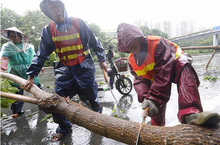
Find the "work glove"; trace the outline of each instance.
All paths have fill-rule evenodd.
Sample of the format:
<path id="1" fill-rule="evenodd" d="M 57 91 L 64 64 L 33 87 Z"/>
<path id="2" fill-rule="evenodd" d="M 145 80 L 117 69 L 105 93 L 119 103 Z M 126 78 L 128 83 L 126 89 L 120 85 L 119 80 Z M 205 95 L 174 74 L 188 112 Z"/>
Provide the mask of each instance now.
<path id="1" fill-rule="evenodd" d="M 144 101 L 142 103 L 142 108 L 143 110 L 148 107 L 148 116 L 153 116 L 158 113 L 158 108 L 156 102 L 154 100 L 144 99 Z"/>

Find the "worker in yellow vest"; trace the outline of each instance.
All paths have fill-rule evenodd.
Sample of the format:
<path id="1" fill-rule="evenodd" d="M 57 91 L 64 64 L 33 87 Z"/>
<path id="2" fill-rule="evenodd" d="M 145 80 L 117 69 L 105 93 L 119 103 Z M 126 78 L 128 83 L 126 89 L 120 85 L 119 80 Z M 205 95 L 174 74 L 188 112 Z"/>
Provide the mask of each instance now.
<path id="1" fill-rule="evenodd" d="M 179 97 L 179 107 L 178 118 L 181 123 L 209 126 L 217 125 L 220 121 L 220 115 L 217 113 L 208 111 L 203 113 L 198 87 L 200 83 L 196 72 L 192 66 L 192 57 L 188 54 L 183 52 L 179 46 L 161 37 L 153 36 L 144 36 L 141 30 L 135 26 L 130 24 L 125 23 L 121 23 L 118 27 L 117 31 L 118 37 L 118 47 L 119 51 L 124 52 L 130 53 L 129 58 L 129 65 L 131 73 L 134 75 L 134 87 L 137 93 L 139 102 L 142 103 L 142 109 L 149 107 L 149 116 L 152 118 L 149 124 L 161 126 L 165 126 L 165 117 L 166 105 L 170 98 L 172 82 L 173 83 L 177 84 L 177 88 Z"/>

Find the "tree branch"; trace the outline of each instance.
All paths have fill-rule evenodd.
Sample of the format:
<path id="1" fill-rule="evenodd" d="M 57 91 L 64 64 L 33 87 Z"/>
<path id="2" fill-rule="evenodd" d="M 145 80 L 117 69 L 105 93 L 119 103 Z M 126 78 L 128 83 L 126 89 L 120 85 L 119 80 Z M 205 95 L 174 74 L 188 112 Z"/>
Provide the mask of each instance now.
<path id="1" fill-rule="evenodd" d="M 28 96 L 20 95 L 11 93 L 1 92 L 1 97 L 3 97 L 7 98 L 21 101 L 30 103 L 35 104 L 37 104 L 38 103 L 36 98 Z"/>
<path id="2" fill-rule="evenodd" d="M 22 89 L 24 84 L 25 85 L 26 80 L 13 74 L 1 72 L 0 75 L 1 77 L 12 80 L 13 81 L 20 85 L 20 86 Z M 52 95 L 50 94 L 45 92 L 35 85 L 33 83 L 33 85 L 29 91 L 31 93 L 38 99 L 42 99 L 46 97 L 50 97 Z"/>

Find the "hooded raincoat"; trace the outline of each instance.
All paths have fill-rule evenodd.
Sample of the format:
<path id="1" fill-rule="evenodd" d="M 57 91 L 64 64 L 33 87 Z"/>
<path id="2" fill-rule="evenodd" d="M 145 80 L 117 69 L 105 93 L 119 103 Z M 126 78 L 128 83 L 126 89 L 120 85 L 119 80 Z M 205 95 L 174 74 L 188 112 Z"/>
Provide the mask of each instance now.
<path id="1" fill-rule="evenodd" d="M 100 42 L 94 35 L 91 30 L 84 21 L 78 18 L 68 17 L 67 13 L 63 2 L 59 0 L 43 0 L 40 5 L 42 12 L 48 17 L 54 21 L 47 25 L 42 29 L 41 39 L 38 52 L 33 59 L 32 63 L 27 72 L 28 75 L 33 76 L 37 76 L 42 68 L 45 61 L 54 50 L 58 55 L 61 61 L 63 59 L 62 55 L 58 52 L 64 48 L 68 51 L 78 45 L 73 42 L 69 43 L 74 43 L 74 47 L 70 46 L 66 43 L 70 38 L 74 41 L 76 40 L 73 36 L 77 36 L 77 42 L 80 42 L 80 47 L 85 51 L 92 48 L 98 57 L 98 62 L 105 62 L 105 52 Z M 97 112 L 101 112 L 102 108 L 98 101 L 97 94 L 97 85 L 95 79 L 95 68 L 94 63 L 90 54 L 86 54 L 84 60 L 79 62 L 73 65 L 69 65 L 71 62 L 64 64 L 60 61 L 55 67 L 55 91 L 58 95 L 70 98 L 76 94 L 78 94 L 81 100 L 85 103 L 91 107 L 91 109 Z M 49 1 L 59 3 L 58 5 L 63 11 L 64 17 L 64 21 L 61 23 L 56 23 L 53 19 L 48 10 Z M 70 122 L 64 117 L 59 114 L 53 114 L 54 122 L 60 124 L 56 131 L 57 133 L 61 133 L 65 135 L 71 128 Z M 58 39 L 62 42 L 62 48 L 54 42 Z M 69 33 L 74 29 L 74 34 L 70 35 Z M 59 37 L 60 34 L 63 37 Z M 72 57 L 75 54 L 71 54 Z"/>
<path id="2" fill-rule="evenodd" d="M 26 43 L 20 42 L 22 43 L 17 44 L 12 42 L 13 41 L 10 41 L 2 45 L 2 56 L 4 57 L 8 57 L 9 59 L 7 71 L 10 73 L 14 74 L 21 77 L 25 79 L 28 79 L 28 75 L 26 73 L 27 69 L 28 69 L 35 54 L 34 47 L 33 45 Z M 39 79 L 37 76 L 34 81 L 36 85 L 39 85 L 40 83 Z M 18 87 L 20 86 L 16 83 L 15 83 L 11 85 Z"/>
<path id="3" fill-rule="evenodd" d="M 33 58 L 35 54 L 34 47 L 33 45 L 27 43 L 29 39 L 28 37 L 15 27 L 11 27 L 3 30 L 1 30 L 1 34 L 6 38 L 8 38 L 8 40 L 10 40 L 8 36 L 8 31 L 14 32 L 16 33 L 20 33 L 21 37 L 21 42 L 19 43 L 13 43 L 13 41 L 10 41 L 2 45 L 2 57 L 7 57 L 8 59 L 7 71 L 10 73 L 14 74 L 21 77 L 25 79 L 28 79 L 28 75 L 26 74 L 27 70 L 30 65 Z M 13 114 L 22 113 L 23 111 L 22 109 L 24 102 L 20 101 L 17 101 L 11 105 L 12 112 Z M 15 93 L 18 94 L 23 95 L 23 89 L 21 89 L 19 84 L 15 83 L 13 83 L 12 86 L 18 87 L 19 91 Z M 39 87 L 41 87 L 40 81 L 38 77 L 35 77 L 34 80 L 35 85 L 36 85 Z"/>
<path id="4" fill-rule="evenodd" d="M 134 87 L 138 95 L 138 101 L 142 103 L 145 98 L 150 99 L 156 101 L 159 107 L 159 112 L 155 116 L 151 116 L 151 123 L 154 125 L 165 125 L 165 113 L 166 105 L 170 98 L 171 92 L 171 84 L 176 82 L 179 96 L 179 108 L 178 117 L 181 123 L 185 123 L 185 116 L 189 114 L 198 113 L 203 111 L 198 90 L 199 83 L 200 83 L 197 75 L 195 71 L 191 65 L 192 61 L 192 57 L 185 53 L 176 58 L 176 49 L 175 44 L 163 38 L 154 36 L 155 40 L 151 39 L 152 37 L 148 36 L 144 36 L 140 29 L 135 26 L 123 23 L 118 26 L 117 32 L 118 34 L 118 47 L 119 51 L 126 52 L 128 48 L 132 45 L 134 39 L 141 38 L 141 51 L 134 57 L 135 61 L 135 65 L 139 66 L 137 60 L 142 63 L 146 61 L 147 50 L 152 48 L 148 48 L 156 39 L 157 41 L 154 52 L 154 56 L 148 56 L 153 58 L 155 64 L 152 69 L 154 73 L 152 80 L 137 75 L 130 61 L 129 62 L 130 71 L 134 76 Z"/>
<path id="5" fill-rule="evenodd" d="M 93 84 L 94 78 L 93 74 L 94 76 L 95 69 L 93 61 L 91 56 L 90 54 L 85 56 L 85 60 L 81 63 L 80 64 L 62 68 L 62 75 L 56 76 L 55 90 L 58 92 L 68 87 L 69 82 L 72 81 L 70 78 L 75 80 L 78 84 L 80 88 L 81 89 L 86 88 L 85 87 Z M 45 60 L 47 60 L 49 55 L 54 51 L 56 51 L 56 48 L 52 39 L 52 35 L 48 25 L 43 28 L 41 36 L 41 39 L 38 52 L 37 53 L 33 59 L 32 63 L 30 67 L 27 72 L 28 75 L 33 76 L 38 76 L 39 73 L 44 64 Z M 104 63 L 105 59 L 105 52 L 101 44 L 97 38 L 94 35 L 88 26 L 82 20 L 78 18 L 77 21 L 78 21 L 79 31 L 80 38 L 83 46 L 83 50 L 87 50 L 89 47 L 94 49 L 92 50 L 97 54 L 99 62 L 103 61 Z M 62 23 L 55 23 L 56 30 L 60 32 L 68 32 L 72 26 L 72 20 L 73 18 L 68 16 L 65 9 L 64 4 L 59 0 L 53 0 L 54 2 L 58 2 L 63 7 L 64 11 L 64 22 Z M 52 18 L 47 10 L 46 6 L 47 4 L 47 0 L 44 0 L 40 5 L 42 12 L 47 16 L 52 19 Z M 68 67 L 68 73 L 63 72 L 67 69 Z M 69 94 L 68 95 L 72 94 L 72 92 Z M 70 73 L 72 74 L 67 74 Z"/>
<path id="6" fill-rule="evenodd" d="M 49 55 L 54 51 L 56 52 L 56 48 L 52 39 L 52 35 L 48 25 L 43 28 L 41 36 L 41 39 L 38 52 L 37 53 L 33 59 L 32 63 L 30 67 L 27 72 L 28 75 L 36 77 L 39 73 L 44 64 L 45 60 L 47 60 Z M 100 42 L 94 35 L 89 27 L 84 22 L 84 21 L 78 18 L 77 21 L 78 21 L 79 33 L 82 44 L 85 51 L 90 48 L 92 48 L 95 53 L 97 54 L 99 63 L 100 62 L 104 62 L 106 58 L 105 57 L 105 52 Z M 71 71 L 72 75 L 71 77 L 75 79 L 79 85 L 79 87 L 83 89 L 84 88 L 94 83 L 92 79 L 86 79 L 92 77 L 95 71 L 95 69 L 93 61 L 91 56 L 90 54 L 85 56 L 85 60 L 81 63 L 77 65 L 71 66 L 71 70 L 70 68 L 68 69 L 73 71 Z M 63 7 L 64 13 L 64 22 L 62 23 L 55 23 L 56 30 L 60 32 L 67 32 L 71 29 L 72 25 L 72 20 L 73 18 L 68 16 L 65 9 L 63 2 L 59 0 L 54 0 L 52 1 L 60 3 L 60 6 Z M 41 2 L 40 6 L 43 13 L 48 17 L 52 19 L 52 18 L 47 10 L 46 6 L 47 4 L 47 0 L 45 0 Z M 60 87 L 67 87 L 68 81 L 70 80 L 66 81 L 58 82 L 57 85 L 60 84 L 59 86 L 55 86 L 58 92 Z M 64 77 L 65 75 L 66 74 L 61 74 L 63 75 L 59 77 Z M 57 81 L 60 78 L 56 78 Z"/>

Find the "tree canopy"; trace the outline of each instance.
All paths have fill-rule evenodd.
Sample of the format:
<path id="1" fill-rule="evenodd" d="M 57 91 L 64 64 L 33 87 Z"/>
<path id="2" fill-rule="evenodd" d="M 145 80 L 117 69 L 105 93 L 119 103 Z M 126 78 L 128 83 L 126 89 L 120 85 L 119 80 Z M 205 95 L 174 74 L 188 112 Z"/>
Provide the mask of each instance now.
<path id="1" fill-rule="evenodd" d="M 156 29 L 149 29 L 149 27 L 145 26 L 140 26 L 139 28 L 143 33 L 145 35 L 143 36 L 148 35 L 160 36 L 164 38 L 168 38 L 168 34 L 164 32 L 160 31 L 162 30 Z"/>
<path id="2" fill-rule="evenodd" d="M 100 41 L 103 46 L 104 49 L 108 49 L 109 48 L 109 44 L 110 46 L 112 44 L 111 41 L 111 40 L 113 40 L 106 37 L 104 32 L 102 32 L 100 26 L 98 26 L 98 25 L 94 23 L 92 23 L 88 24 L 88 25 L 94 34 Z M 92 50 L 91 48 L 92 56 L 94 56 L 94 52 Z"/>
<path id="3" fill-rule="evenodd" d="M 39 45 L 42 28 L 50 22 L 51 20 L 42 13 L 41 11 L 37 10 L 29 11 L 31 10 L 26 11 L 24 15 L 22 15 L 22 16 L 7 8 L 3 8 L 2 10 L 1 8 L 1 20 L 2 26 L 1 24 L 1 29 L 4 29 L 12 27 L 16 27 L 29 37 L 30 39 L 29 43 L 33 44 L 35 48 L 35 51 L 37 51 Z M 6 41 L 3 40 L 1 44 L 4 44 Z"/>

